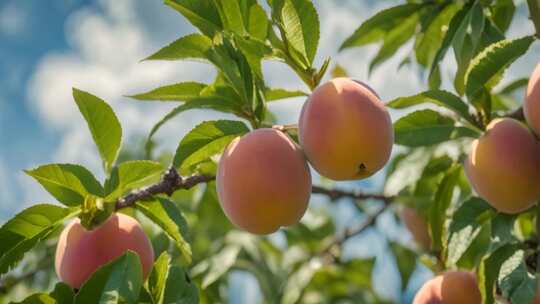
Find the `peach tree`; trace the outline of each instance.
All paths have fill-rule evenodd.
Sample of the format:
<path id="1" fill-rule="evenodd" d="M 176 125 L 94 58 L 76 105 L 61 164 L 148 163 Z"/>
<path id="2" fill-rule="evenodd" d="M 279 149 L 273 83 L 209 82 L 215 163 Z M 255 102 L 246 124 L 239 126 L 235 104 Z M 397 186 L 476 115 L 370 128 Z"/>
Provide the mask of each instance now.
<path id="1" fill-rule="evenodd" d="M 345 68 L 328 58 L 315 64 L 321 27 L 315 4 L 308 0 L 164 0 L 166 4 L 194 26 L 194 33 L 177 39 L 143 60 L 197 60 L 216 67 L 212 83 L 187 82 L 175 83 L 129 97 L 139 102 L 168 102 L 177 105 L 150 130 L 144 145 L 122 142 L 122 128 L 111 106 L 94 94 L 73 88 L 73 100 L 87 123 L 101 160 L 106 179 L 101 181 L 82 165 L 57 163 L 41 166 L 25 171 L 58 201 L 34 205 L 19 213 L 0 227 L 0 300 L 16 303 L 220 303 L 232 301 L 228 274 L 236 270 L 248 273 L 257 280 L 263 303 L 389 303 L 372 284 L 376 258 L 349 258 L 343 255 L 344 244 L 371 228 L 377 228 L 380 215 L 393 213 L 415 239 L 414 245 L 381 232 L 380 241 L 394 258 L 403 295 L 419 263 L 436 274 L 413 295 L 413 303 L 540 303 L 537 289 L 540 270 L 540 206 L 540 65 L 529 78 L 502 80 L 506 69 L 540 39 L 540 1 L 482 0 L 443 1 L 413 0 L 382 10 L 366 20 L 341 44 L 340 51 L 353 52 L 357 48 L 376 43 L 381 46 L 369 64 L 370 72 L 405 48 L 410 51 L 398 66 L 421 70 L 427 89 L 415 95 L 382 101 L 367 79 L 350 79 Z M 195 109 L 226 113 L 235 119 L 203 121 L 181 138 L 174 153 L 156 153 L 155 133 L 180 113 Z M 268 87 L 262 62 L 269 60 L 281 62 L 305 85 L 295 90 Z M 289 98 L 306 98 L 299 121 L 279 126 L 268 104 Z M 339 230 L 339 218 L 309 204 L 313 196 L 325 198 L 327 207 L 346 203 L 356 208 L 356 223 Z M 535 31 L 514 39 L 505 37 L 520 5 L 527 9 Z M 345 188 L 334 181 L 367 179 L 381 170 L 385 178 L 380 193 Z M 401 110 L 402 117 L 392 123 L 388 109 Z M 443 62 L 456 64 L 451 73 L 442 68 Z M 267 235 L 276 231 L 282 241 Z"/>

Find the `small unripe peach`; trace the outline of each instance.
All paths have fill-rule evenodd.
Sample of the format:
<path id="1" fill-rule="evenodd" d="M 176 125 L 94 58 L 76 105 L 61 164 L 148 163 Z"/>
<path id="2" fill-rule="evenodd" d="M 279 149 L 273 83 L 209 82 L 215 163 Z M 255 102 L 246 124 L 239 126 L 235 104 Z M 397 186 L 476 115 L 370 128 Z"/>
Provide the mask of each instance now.
<path id="1" fill-rule="evenodd" d="M 429 232 L 429 228 L 427 223 L 424 217 L 417 212 L 414 208 L 406 207 L 400 211 L 400 216 L 403 222 L 407 228 L 410 232 L 417 244 L 421 247 L 425 249 L 429 249 L 431 245 L 431 238 Z"/>
<path id="2" fill-rule="evenodd" d="M 302 152 L 296 144 L 282 132 L 272 129 L 257 129 L 231 142 L 221 157 L 216 178 L 219 201 L 225 213 L 232 223 L 238 227 L 254 234 L 268 234 L 276 231 L 282 226 L 288 226 L 296 223 L 301 219 L 307 208 L 311 192 L 311 175 L 305 158 Z"/>
<path id="3" fill-rule="evenodd" d="M 141 262 L 144 279 L 150 273 L 154 258 L 154 252 L 150 241 L 137 221 L 131 217 L 123 214 L 118 213 L 112 215 L 107 221 L 91 231 L 86 230 L 77 219 L 66 226 L 60 236 L 56 250 L 55 267 L 59 279 L 73 288 L 80 288 L 98 268 L 131 250 L 138 254 Z"/>
<path id="4" fill-rule="evenodd" d="M 394 138 L 393 127 L 389 113 L 374 91 L 365 84 L 346 78 L 336 78 L 316 88 L 303 107 L 299 122 L 299 137 L 300 143 L 310 163 L 321 175 L 334 180 L 349 180 L 367 178 L 383 168 L 390 156 Z"/>
<path id="5" fill-rule="evenodd" d="M 538 64 L 532 74 L 529 81 L 527 90 L 526 94 L 526 98 L 524 103 L 523 108 L 526 120 L 531 129 L 533 129 L 536 134 L 540 135 L 540 64 Z"/>
<path id="6" fill-rule="evenodd" d="M 472 150 L 465 164 L 465 172 L 472 186 L 478 194 L 500 212 L 515 214 L 527 209 L 540 200 L 540 144 L 526 126 L 515 120 L 508 118 L 494 119 L 487 127 L 486 133 L 480 138 L 475 140 L 472 145 Z"/>
<path id="7" fill-rule="evenodd" d="M 464 271 L 448 271 L 429 280 L 419 289 L 413 301 L 413 304 L 481 304 L 481 295 L 474 274 Z"/>

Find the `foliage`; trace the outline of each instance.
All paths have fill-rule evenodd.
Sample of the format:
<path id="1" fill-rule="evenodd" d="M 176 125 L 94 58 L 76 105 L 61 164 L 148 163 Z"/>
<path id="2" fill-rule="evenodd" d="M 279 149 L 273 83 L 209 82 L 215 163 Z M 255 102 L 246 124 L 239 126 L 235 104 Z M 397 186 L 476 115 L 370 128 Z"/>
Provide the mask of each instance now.
<path id="1" fill-rule="evenodd" d="M 266 86 L 262 62 L 269 59 L 282 62 L 311 90 L 317 87 L 331 64 L 329 59 L 316 63 L 320 32 L 319 14 L 311 0 L 267 0 L 266 4 L 253 0 L 165 0 L 165 4 L 188 20 L 199 31 L 179 38 L 143 60 L 197 60 L 212 65 L 217 73 L 212 83 L 183 82 L 167 85 L 130 97 L 141 102 L 169 102 L 177 105 L 149 131 L 144 153 L 131 154 L 122 149 L 122 128 L 112 108 L 103 100 L 89 93 L 73 88 L 74 100 L 87 124 L 103 164 L 106 179 L 100 182 L 84 166 L 73 164 L 50 164 L 26 171 L 64 207 L 42 203 L 23 210 L 0 228 L 0 273 L 10 272 L 0 282 L 5 290 L 26 282 L 33 289 L 45 289 L 52 285 L 33 282 L 35 275 L 51 269 L 24 269 L 21 259 L 54 247 L 58 229 L 66 219 L 78 216 L 86 229 L 99 225 L 114 211 L 128 212 L 140 219 L 151 237 L 157 259 L 149 278 L 144 282 L 138 257 L 132 251 L 103 266 L 77 292 L 59 282 L 51 292 L 29 295 L 22 303 L 221 303 L 228 302 L 228 274 L 233 271 L 247 272 L 257 280 L 264 303 L 389 303 L 373 287 L 374 257 L 346 259 L 342 254 L 344 243 L 377 222 L 377 215 L 399 211 L 401 206 L 417 208 L 428 220 L 431 248 L 422 249 L 383 235 L 386 248 L 395 260 L 403 295 L 419 262 L 435 272 L 458 267 L 476 272 L 484 303 L 494 303 L 496 294 L 517 303 L 530 303 L 536 291 L 536 271 L 529 262 L 538 256 L 538 233 L 535 229 L 536 213 L 529 210 L 513 216 L 499 214 L 487 203 L 474 195 L 464 176 L 462 163 L 471 140 L 480 136 L 491 119 L 503 115 L 514 107 L 513 92 L 524 89 L 527 79 L 519 79 L 498 90 L 505 70 L 525 53 L 540 34 L 511 39 L 504 36 L 514 17 L 516 6 L 511 0 L 410 1 L 382 10 L 361 23 L 341 45 L 340 52 L 377 43 L 381 46 L 369 64 L 370 73 L 405 47 L 412 49 L 400 65 L 416 63 L 417 68 L 426 72 L 426 90 L 415 95 L 400 97 L 386 103 L 389 108 L 408 111 L 394 123 L 396 145 L 401 146 L 386 171 L 384 194 L 373 194 L 321 188 L 313 193 L 326 195 L 330 204 L 351 203 L 367 221 L 342 232 L 328 212 L 312 209 L 300 224 L 281 230 L 284 244 L 269 237 L 257 237 L 235 230 L 220 209 L 213 178 L 187 180 L 189 176 L 210 177 L 216 175 L 216 158 L 232 140 L 256 128 L 273 126 L 268 102 L 308 95 L 303 87 L 292 91 Z M 153 136 L 165 124 L 181 113 L 193 109 L 208 109 L 234 115 L 235 120 L 205 121 L 196 126 L 181 139 L 173 156 L 153 155 Z M 451 53 L 455 56 L 456 72 L 453 79 L 443 79 L 442 66 Z M 347 76 L 344 63 L 334 63 L 333 76 Z M 530 6 L 532 16 L 539 16 L 537 3 Z M 165 177 L 176 170 L 181 174 L 171 181 Z M 294 134 L 295 129 L 277 125 L 280 130 Z M 8 289 L 4 300 L 10 299 L 15 293 Z M 441 88 L 448 81 L 454 88 Z M 539 31 L 540 20 L 532 18 Z M 381 210 L 373 215 L 373 206 Z M 21 271 L 30 275 L 17 276 Z"/>

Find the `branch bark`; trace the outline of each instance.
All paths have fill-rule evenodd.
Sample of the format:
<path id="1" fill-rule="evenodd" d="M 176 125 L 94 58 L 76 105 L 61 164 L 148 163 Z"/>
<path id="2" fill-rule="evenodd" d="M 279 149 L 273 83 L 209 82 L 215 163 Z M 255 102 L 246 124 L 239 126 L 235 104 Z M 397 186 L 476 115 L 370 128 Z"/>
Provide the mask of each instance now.
<path id="1" fill-rule="evenodd" d="M 512 118 L 517 120 L 524 121 L 525 119 L 524 113 L 522 107 L 520 107 L 514 111 L 508 113 L 504 115 L 503 116 L 503 117 Z"/>

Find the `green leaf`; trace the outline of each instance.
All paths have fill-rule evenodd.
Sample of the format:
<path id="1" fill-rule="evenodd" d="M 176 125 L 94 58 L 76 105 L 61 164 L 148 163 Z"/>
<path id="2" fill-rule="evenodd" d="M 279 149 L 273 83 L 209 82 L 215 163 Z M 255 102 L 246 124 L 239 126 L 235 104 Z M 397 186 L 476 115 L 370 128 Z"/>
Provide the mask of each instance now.
<path id="1" fill-rule="evenodd" d="M 177 247 L 180 251 L 187 264 L 191 263 L 192 259 L 192 253 L 190 244 L 188 243 L 189 239 L 188 228 L 187 222 L 180 210 L 176 206 L 174 203 L 164 198 L 155 198 L 154 200 L 148 201 L 140 201 L 136 203 L 136 209 L 140 211 L 148 218 L 165 231 L 170 238 L 174 240 Z"/>
<path id="2" fill-rule="evenodd" d="M 339 50 L 342 50 L 348 48 L 361 46 L 382 40 L 390 31 L 397 27 L 412 14 L 416 13 L 423 5 L 409 3 L 383 10 L 361 24 L 359 28 L 349 37 L 344 41 Z"/>
<path id="3" fill-rule="evenodd" d="M 383 44 L 376 56 L 371 62 L 369 68 L 369 73 L 373 70 L 379 65 L 388 59 L 397 52 L 397 50 L 407 42 L 415 33 L 419 17 L 419 13 L 413 13 L 408 18 L 404 19 L 400 25 L 395 27 L 386 34 Z"/>
<path id="4" fill-rule="evenodd" d="M 65 283 L 60 282 L 55 285 L 55 286 L 54 290 L 50 293 L 50 296 L 56 300 L 58 304 L 72 304 L 74 300 L 75 295 L 73 289 Z"/>
<path id="5" fill-rule="evenodd" d="M 457 127 L 454 120 L 435 111 L 427 109 L 413 112 L 406 116 L 401 118 L 394 124 L 395 138 L 396 144 L 413 147 L 426 146 L 437 144 L 446 141 L 463 137 L 476 137 L 480 134 L 473 130 L 465 127 Z"/>
<path id="6" fill-rule="evenodd" d="M 441 46 L 443 41 L 446 29 L 454 15 L 458 12 L 461 7 L 460 3 L 449 3 L 442 11 L 438 12 L 437 16 L 433 18 L 425 31 L 418 36 L 415 48 L 416 59 L 421 65 L 427 66 L 432 63 L 438 50 Z"/>
<path id="7" fill-rule="evenodd" d="M 76 215 L 79 209 L 71 208 L 64 208 L 53 205 L 43 204 L 39 204 L 24 210 L 11 219 L 0 228 L 0 274 L 7 272 L 12 267 L 23 257 L 25 253 L 31 249 L 40 241 L 46 237 L 57 228 L 61 226 L 64 220 Z"/>
<path id="8" fill-rule="evenodd" d="M 490 246 L 489 250 L 492 252 L 501 247 L 507 244 L 514 243 L 518 241 L 516 237 L 513 232 L 516 220 L 516 215 L 511 215 L 499 213 L 491 221 L 491 227 Z"/>
<path id="9" fill-rule="evenodd" d="M 265 92 L 266 100 L 267 102 L 285 99 L 297 97 L 301 97 L 308 96 L 308 94 L 302 91 L 291 91 L 283 89 L 272 89 L 268 88 Z"/>
<path id="10" fill-rule="evenodd" d="M 129 250 L 123 255 L 101 267 L 88 279 L 78 292 L 75 299 L 75 304 L 96 303 L 137 303 L 139 295 L 143 282 L 142 266 L 137 254 Z"/>
<path id="11" fill-rule="evenodd" d="M 195 304 L 199 302 L 198 291 L 196 286 L 191 282 L 187 273 L 181 268 L 171 264 L 171 259 L 167 252 L 163 252 L 155 263 L 148 280 L 148 285 L 152 301 L 152 303 L 158 304 L 177 303 Z"/>
<path id="12" fill-rule="evenodd" d="M 319 41 L 320 31 L 319 18 L 316 10 L 312 2 L 308 0 L 285 0 L 281 12 L 281 20 L 283 24 L 286 39 L 289 44 L 304 57 L 304 62 L 310 66 L 313 62 L 317 49 Z"/>
<path id="13" fill-rule="evenodd" d="M 270 23 L 265 11 L 259 4 L 255 3 L 249 8 L 248 15 L 248 20 L 247 29 L 250 35 L 256 38 L 261 40 L 265 40 L 267 36 L 268 30 Z"/>
<path id="14" fill-rule="evenodd" d="M 213 37 L 215 33 L 222 29 L 222 24 L 218 10 L 213 0 L 164 0 L 165 4 L 176 10 L 181 14 L 192 24 L 208 37 Z"/>
<path id="15" fill-rule="evenodd" d="M 465 76 L 466 90 L 466 94 L 470 97 L 475 97 L 485 88 L 489 89 L 496 85 L 507 67 L 526 52 L 534 40 L 533 36 L 528 36 L 523 38 L 512 40 L 503 40 L 493 44 L 485 49 L 473 59 Z"/>
<path id="16" fill-rule="evenodd" d="M 448 236 L 447 257 L 447 266 L 455 265 L 459 261 L 461 257 L 476 239 L 482 228 L 483 223 L 490 218 L 493 214 L 492 208 L 486 202 L 481 199 L 474 197 L 464 202 L 463 202 L 453 215 L 448 229 L 449 237 Z"/>
<path id="17" fill-rule="evenodd" d="M 483 300 L 482 303 L 494 303 L 494 298 L 495 284 L 497 281 L 499 276 L 499 272 L 502 264 L 518 250 L 518 247 L 514 245 L 507 245 L 500 248 L 496 251 L 485 257 L 480 264 L 478 268 L 477 273 L 478 283 Z"/>
<path id="18" fill-rule="evenodd" d="M 492 19 L 494 23 L 497 27 L 503 33 L 507 31 L 513 19 L 516 9 L 516 7 L 513 0 L 496 0 L 494 5 L 490 6 L 491 13 Z"/>
<path id="19" fill-rule="evenodd" d="M 511 94 L 515 91 L 527 87 L 529 80 L 528 78 L 519 78 L 505 85 L 499 92 L 499 94 L 502 94 L 507 95 Z"/>
<path id="20" fill-rule="evenodd" d="M 178 39 L 143 60 L 177 60 L 192 59 L 207 60 L 207 53 L 212 47 L 212 40 L 204 35 L 198 34 L 192 34 L 185 36 Z"/>
<path id="21" fill-rule="evenodd" d="M 76 206 L 82 204 L 86 196 L 90 194 L 102 197 L 104 194 L 104 189 L 92 174 L 92 173 L 82 166 L 70 164 L 50 164 L 41 166 L 37 168 L 25 171 L 25 173 L 34 178 L 53 196 L 60 202 L 68 206 Z"/>
<path id="22" fill-rule="evenodd" d="M 38 293 L 29 296 L 22 301 L 20 302 L 10 302 L 10 304 L 57 304 L 58 302 L 53 298 L 49 295 L 44 293 Z"/>
<path id="23" fill-rule="evenodd" d="M 513 303 L 532 303 L 535 296 L 538 284 L 536 278 L 528 272 L 527 267 L 524 262 L 525 254 L 524 250 L 518 250 L 501 264 L 498 280 L 499 285 L 503 295 L 507 299 L 508 299 Z"/>
<path id="24" fill-rule="evenodd" d="M 217 1 L 215 2 L 218 8 L 221 18 L 223 24 L 223 28 L 230 31 L 235 32 L 241 35 L 246 35 L 246 29 L 244 17 L 238 0 L 232 0 L 230 1 Z"/>
<path id="25" fill-rule="evenodd" d="M 229 245 L 224 247 L 220 252 L 212 256 L 209 261 L 209 269 L 203 279 L 202 284 L 202 288 L 205 289 L 212 284 L 229 271 L 230 268 L 233 267 L 240 252 L 240 246 L 236 245 Z"/>
<path id="26" fill-rule="evenodd" d="M 401 289 L 406 290 L 410 278 L 412 274 L 416 268 L 416 253 L 413 251 L 399 244 L 394 242 L 390 242 L 390 247 L 395 257 L 396 262 L 399 272 L 401 280 Z"/>
<path id="27" fill-rule="evenodd" d="M 165 86 L 144 93 L 128 96 L 132 98 L 138 100 L 148 100 L 171 101 L 183 101 L 190 100 L 196 98 L 200 96 L 202 90 L 208 86 L 206 84 L 194 82 L 184 82 Z"/>
<path id="28" fill-rule="evenodd" d="M 455 164 L 445 175 L 436 192 L 434 201 L 429 211 L 429 220 L 430 234 L 432 238 L 432 248 L 436 250 L 441 250 L 446 240 L 445 231 L 444 227 L 447 219 L 446 213 L 451 203 L 454 193 L 454 189 L 458 183 L 462 168 Z"/>
<path id="29" fill-rule="evenodd" d="M 282 302 L 284 304 L 292 304 L 296 303 L 301 300 L 302 292 L 308 285 L 311 281 L 317 270 L 321 262 L 316 259 L 312 259 L 307 261 L 300 266 L 298 270 L 293 273 L 289 277 L 284 288 L 284 292 Z"/>
<path id="30" fill-rule="evenodd" d="M 219 120 L 217 121 L 209 121 L 201 123 L 188 133 L 181 141 L 177 149 L 173 164 L 177 168 L 186 168 L 219 153 L 235 138 L 249 132 L 248 128 L 243 122 L 237 121 Z"/>
<path id="31" fill-rule="evenodd" d="M 112 171 L 111 176 L 107 181 L 106 185 L 107 191 L 107 199 L 114 199 L 123 194 L 129 191 L 152 183 L 158 181 L 164 169 L 161 163 L 153 161 L 139 160 L 129 161 L 122 163 Z"/>
<path id="32" fill-rule="evenodd" d="M 73 96 L 78 107 L 87 122 L 93 138 L 102 159 L 106 173 L 110 170 L 117 158 L 121 144 L 122 134 L 122 128 L 112 108 L 107 103 L 95 96 L 83 91 L 73 88 Z"/>
<path id="33" fill-rule="evenodd" d="M 431 65 L 430 76 L 438 69 L 440 63 L 445 56 L 448 50 L 457 37 L 462 37 L 467 30 L 469 24 L 470 16 L 470 11 L 472 7 L 472 1 L 466 5 L 458 12 L 454 15 L 449 25 L 441 45 L 436 54 Z"/>
<path id="34" fill-rule="evenodd" d="M 474 123 L 474 120 L 469 112 L 469 106 L 461 100 L 461 98 L 449 92 L 441 90 L 430 90 L 419 94 L 407 97 L 403 97 L 392 100 L 386 105 L 395 109 L 401 109 L 425 103 L 431 103 L 451 110 L 468 121 Z"/>

